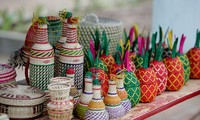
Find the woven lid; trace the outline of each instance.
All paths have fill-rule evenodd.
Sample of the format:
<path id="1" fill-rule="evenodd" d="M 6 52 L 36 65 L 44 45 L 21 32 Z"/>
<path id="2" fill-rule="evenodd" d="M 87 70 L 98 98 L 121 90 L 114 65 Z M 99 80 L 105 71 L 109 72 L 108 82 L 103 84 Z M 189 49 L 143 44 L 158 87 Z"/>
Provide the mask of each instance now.
<path id="1" fill-rule="evenodd" d="M 46 100 L 45 95 L 45 93 L 39 89 L 34 87 L 22 85 L 15 86 L 13 85 L 9 85 L 11 86 L 2 87 L 0 90 L 0 103 L 7 105 L 22 106 L 30 106 L 37 105 L 42 103 Z"/>
<path id="2" fill-rule="evenodd" d="M 0 82 L 1 82 L 13 79 L 16 77 L 16 72 L 14 68 L 6 64 L 0 64 Z"/>

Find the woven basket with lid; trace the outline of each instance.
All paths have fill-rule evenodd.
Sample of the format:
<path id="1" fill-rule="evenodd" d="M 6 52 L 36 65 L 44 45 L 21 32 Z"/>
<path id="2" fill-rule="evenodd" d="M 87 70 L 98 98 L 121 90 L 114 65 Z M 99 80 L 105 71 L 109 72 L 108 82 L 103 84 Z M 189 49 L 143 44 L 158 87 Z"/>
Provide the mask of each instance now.
<path id="1" fill-rule="evenodd" d="M 102 32 L 105 31 L 108 38 L 109 39 L 111 40 L 109 50 L 110 54 L 114 55 L 116 47 L 122 35 L 123 27 L 123 25 L 121 21 L 116 20 L 107 18 L 99 17 L 97 15 L 93 14 L 89 14 L 85 16 L 84 16 L 81 22 L 80 23 L 80 28 L 78 34 L 79 32 L 79 42 L 83 47 L 84 45 L 84 51 L 86 54 L 86 51 L 89 47 L 89 41 L 92 37 L 92 34 L 95 34 L 95 31 L 98 30 L 101 37 Z"/>
<path id="2" fill-rule="evenodd" d="M 16 72 L 14 68 L 6 64 L 0 64 L 0 87 L 2 87 L 6 85 L 11 85 L 9 84 L 15 85 L 16 83 L 16 79 L 15 81 L 16 76 Z"/>

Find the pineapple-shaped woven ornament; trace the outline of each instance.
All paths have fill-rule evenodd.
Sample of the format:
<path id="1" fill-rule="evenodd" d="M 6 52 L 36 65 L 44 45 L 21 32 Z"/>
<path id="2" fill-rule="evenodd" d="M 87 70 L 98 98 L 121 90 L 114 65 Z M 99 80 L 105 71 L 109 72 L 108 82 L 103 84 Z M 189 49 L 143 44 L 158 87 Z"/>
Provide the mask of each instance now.
<path id="1" fill-rule="evenodd" d="M 156 75 L 154 71 L 150 66 L 149 68 L 149 54 L 147 50 L 144 55 L 144 58 L 143 67 L 140 68 L 136 70 L 136 75 L 140 82 L 141 92 L 141 98 L 140 102 L 152 102 L 156 96 L 157 94 L 157 86 Z"/>
<path id="2" fill-rule="evenodd" d="M 150 62 L 150 66 L 154 71 L 156 75 L 156 80 L 158 88 L 157 93 L 158 94 L 160 94 L 166 90 L 167 80 L 168 71 L 167 70 L 164 63 L 162 61 L 162 55 L 164 47 L 163 49 L 162 44 L 162 42 L 159 42 L 159 44 L 157 48 L 156 49 L 155 56 L 154 60 Z M 152 46 L 152 47 L 156 45 L 155 44 L 153 45 Z"/>
<path id="3" fill-rule="evenodd" d="M 199 45 L 200 41 L 200 31 L 197 30 L 196 35 L 196 40 L 194 48 L 192 48 L 187 52 L 187 56 L 189 60 L 190 64 L 190 78 L 195 79 L 199 79 L 200 77 L 200 43 Z"/>
<path id="4" fill-rule="evenodd" d="M 29 61 L 27 62 L 25 72 L 25 76 L 28 84 L 32 86 L 36 87 L 42 90 L 47 90 L 47 86 L 50 82 L 50 79 L 54 77 L 54 51 L 52 47 L 48 42 L 47 24 L 48 24 L 45 17 L 41 17 L 39 18 L 38 19 L 38 24 L 37 35 L 37 39 L 36 43 L 32 46 L 30 53 Z M 31 75 L 29 76 L 28 77 L 28 73 Z M 29 73 L 28 71 L 28 67 L 29 69 Z"/>
<path id="5" fill-rule="evenodd" d="M 184 69 L 184 80 L 186 81 L 184 81 L 186 84 L 189 79 L 190 73 L 190 63 L 188 58 L 186 54 L 183 53 L 183 46 L 186 38 L 187 37 L 183 35 L 185 34 L 182 34 L 180 43 L 179 50 L 177 54 L 178 59 L 179 58 L 183 65 Z"/>
<path id="6" fill-rule="evenodd" d="M 55 47 L 55 66 L 54 77 L 57 77 L 59 72 L 59 58 L 60 50 L 61 50 L 63 45 L 66 41 L 67 35 L 67 22 L 68 18 L 71 18 L 72 17 L 72 13 L 70 12 L 66 12 L 68 11 L 64 10 L 59 12 L 59 16 L 61 17 L 63 23 L 62 27 L 62 31 L 61 38 L 56 42 Z"/>
<path id="7" fill-rule="evenodd" d="M 74 113 L 78 118 L 82 120 L 83 119 L 84 119 L 86 111 L 88 110 L 88 105 L 89 103 L 92 99 L 93 95 L 92 84 L 92 73 L 90 72 L 86 72 L 84 80 L 84 90 L 82 94 L 81 93 L 80 101 L 76 107 L 74 111 Z"/>
<path id="8" fill-rule="evenodd" d="M 117 88 L 117 93 L 121 100 L 121 103 L 125 110 L 125 114 L 126 113 L 131 109 L 131 103 L 129 99 L 128 98 L 128 93 L 126 91 L 124 87 L 124 71 L 122 70 L 118 70 L 117 73 L 117 82 L 116 80 Z"/>
<path id="9" fill-rule="evenodd" d="M 95 60 L 95 62 L 92 56 L 92 52 L 88 49 L 86 56 L 89 62 L 89 69 L 90 67 L 89 71 L 92 72 L 93 76 L 92 74 L 93 80 L 96 76 L 96 72 L 97 73 L 98 81 L 99 79 L 101 84 L 102 90 L 102 96 L 105 96 L 107 94 L 108 90 L 108 77 L 104 70 L 102 70 L 99 66 L 99 60 L 100 62 L 99 56 L 100 52 L 98 52 L 97 56 Z"/>
<path id="10" fill-rule="evenodd" d="M 125 59 L 124 63 L 126 70 L 124 73 L 124 84 L 125 90 L 126 90 L 128 94 L 128 98 L 131 102 L 131 106 L 133 107 L 137 104 L 139 103 L 141 95 L 140 87 L 140 83 L 135 74 L 135 72 L 134 74 L 131 70 L 130 72 L 130 58 L 128 57 L 129 55 L 129 51 L 127 50 L 125 54 Z"/>
<path id="11" fill-rule="evenodd" d="M 88 105 L 88 109 L 85 114 L 85 120 L 109 120 L 109 116 L 107 111 L 105 109 L 105 105 L 102 99 L 101 92 L 101 86 L 99 82 L 98 78 L 95 78 L 93 81 L 93 95 L 92 99 L 89 103 Z"/>
<path id="12" fill-rule="evenodd" d="M 102 36 L 102 44 L 104 44 L 100 46 L 103 46 L 103 50 L 102 48 L 103 52 L 100 56 L 100 59 L 105 63 L 109 70 L 110 70 L 111 67 L 114 63 L 115 65 L 115 59 L 111 56 L 113 55 L 109 55 L 109 49 L 110 39 L 109 41 L 106 35 L 105 31 L 103 31 Z"/>
<path id="13" fill-rule="evenodd" d="M 82 48 L 82 46 L 78 43 L 77 30 L 78 18 L 74 17 L 72 17 L 67 20 L 67 25 L 66 32 L 67 30 L 66 37 L 67 35 L 66 43 L 65 43 L 60 51 L 59 60 L 59 76 L 66 76 L 65 72 L 68 67 L 73 68 L 74 68 L 75 72 L 75 74 L 74 83 L 76 87 L 80 94 L 82 92 L 83 84 L 83 72 L 84 54 Z"/>
<path id="14" fill-rule="evenodd" d="M 167 90 L 174 91 L 181 89 L 184 84 L 184 69 L 183 65 L 176 55 L 176 51 L 178 40 L 178 38 L 176 38 L 176 39 L 173 46 L 172 53 L 171 57 L 168 57 L 163 60 L 165 61 L 163 61 L 168 71 L 167 86 Z"/>
<path id="15" fill-rule="evenodd" d="M 79 93 L 77 89 L 74 84 L 74 79 L 75 73 L 74 68 L 67 68 L 66 71 L 66 77 L 70 79 L 70 86 L 71 84 L 70 92 L 70 96 L 72 96 L 74 100 L 74 108 L 75 108 L 79 101 L 80 94 Z"/>
<path id="16" fill-rule="evenodd" d="M 116 82 L 117 78 L 116 75 L 112 74 L 109 74 L 109 89 L 107 94 L 105 98 L 104 97 L 104 102 L 106 106 L 106 109 L 109 115 L 109 119 L 113 120 L 114 119 L 118 119 L 124 116 L 125 114 L 125 110 L 121 103 L 121 100 L 117 93 L 116 86 Z"/>

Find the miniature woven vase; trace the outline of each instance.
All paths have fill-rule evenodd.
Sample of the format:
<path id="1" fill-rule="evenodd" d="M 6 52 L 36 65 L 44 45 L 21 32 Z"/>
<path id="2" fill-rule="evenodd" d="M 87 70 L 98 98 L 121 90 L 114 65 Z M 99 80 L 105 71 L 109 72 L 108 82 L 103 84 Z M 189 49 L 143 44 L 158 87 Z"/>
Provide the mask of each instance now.
<path id="1" fill-rule="evenodd" d="M 177 56 L 183 65 L 184 69 L 184 83 L 187 83 L 190 77 L 190 63 L 188 58 L 186 54 L 178 54 Z"/>
<path id="2" fill-rule="evenodd" d="M 80 94 L 79 93 L 77 89 L 74 84 L 74 80 L 75 72 L 73 68 L 67 68 L 66 73 L 66 77 L 70 79 L 70 83 L 71 87 L 70 90 L 70 94 L 74 99 L 74 108 L 75 108 L 79 101 Z"/>
<path id="3" fill-rule="evenodd" d="M 140 82 L 141 94 L 141 98 L 140 102 L 152 102 L 156 96 L 157 94 L 157 86 L 156 75 L 153 69 L 151 68 L 150 67 L 145 69 L 145 68 L 142 67 L 137 70 L 136 71 L 136 75 L 138 79 Z"/>
<path id="4" fill-rule="evenodd" d="M 105 109 L 105 105 L 102 99 L 101 94 L 101 86 L 97 84 L 98 85 L 94 84 L 93 87 L 93 95 L 92 99 L 89 103 L 88 105 L 88 109 L 85 114 L 85 120 L 109 120 L 109 116 L 107 111 Z"/>
<path id="5" fill-rule="evenodd" d="M 37 35 L 37 40 L 35 44 L 32 47 L 30 52 L 29 63 L 27 63 L 25 73 L 26 79 L 28 83 L 29 84 L 42 90 L 47 90 L 47 86 L 50 82 L 50 79 L 54 77 L 54 51 L 52 47 L 48 42 L 47 25 L 45 24 L 38 24 Z M 29 71 L 30 76 L 28 79 L 28 65 L 29 66 L 30 73 Z"/>
<path id="6" fill-rule="evenodd" d="M 189 60 L 190 64 L 190 78 L 195 79 L 196 79 L 200 78 L 200 48 L 192 48 L 187 52 L 187 56 Z"/>
<path id="7" fill-rule="evenodd" d="M 14 68 L 6 64 L 0 64 L 0 87 L 2 87 L 6 85 L 16 85 L 16 79 L 15 81 L 16 76 L 16 72 Z"/>
<path id="8" fill-rule="evenodd" d="M 84 80 L 85 85 L 84 83 L 84 90 L 82 94 L 81 93 L 80 101 L 76 107 L 74 111 L 74 114 L 80 119 L 84 119 L 86 111 L 87 111 L 89 102 L 91 101 L 93 96 L 92 83 L 92 73 L 90 72 L 86 72 Z"/>
<path id="9" fill-rule="evenodd" d="M 180 60 L 176 57 L 175 58 L 167 57 L 169 58 L 165 58 L 164 61 L 163 61 L 168 71 L 167 86 L 167 90 L 174 91 L 181 89 L 184 84 L 184 69 L 182 64 Z"/>
<path id="10" fill-rule="evenodd" d="M 116 80 L 116 76 L 115 76 L 112 74 L 110 74 L 109 79 L 110 77 L 109 84 L 109 88 L 107 96 L 104 98 L 104 102 L 106 106 L 106 109 L 109 115 L 109 119 L 118 119 L 124 116 L 125 114 L 125 109 L 121 104 L 121 100 L 117 93 L 116 86 L 116 82 L 115 83 L 114 79 Z"/>
<path id="11" fill-rule="evenodd" d="M 167 70 L 164 63 L 156 60 L 155 60 L 151 62 L 150 61 L 150 66 L 154 71 L 156 75 L 157 89 L 158 87 L 157 94 L 160 94 L 166 90 L 167 82 L 168 71 Z"/>
<path id="12" fill-rule="evenodd" d="M 139 55 L 136 55 L 136 56 L 133 62 L 134 62 L 136 69 L 140 68 L 141 66 L 142 68 L 143 61 L 143 57 Z"/>
<path id="13" fill-rule="evenodd" d="M 124 73 L 120 73 L 122 74 L 118 74 L 117 77 L 117 83 L 116 81 L 117 85 L 117 93 L 121 100 L 121 104 L 124 108 L 125 109 L 125 113 L 127 113 L 131 108 L 131 103 L 129 99 L 128 100 L 128 95 L 124 87 Z"/>
<path id="14" fill-rule="evenodd" d="M 67 19 L 72 17 L 72 13 L 70 12 L 64 12 L 63 14 L 65 15 L 62 15 L 66 18 L 63 18 L 62 25 L 62 33 L 60 39 L 56 42 L 55 47 L 55 66 L 54 70 L 55 68 L 54 73 L 54 77 L 57 77 L 58 76 L 59 68 L 59 57 L 60 51 L 63 45 L 66 41 L 67 36 L 66 32 L 67 34 Z"/>
<path id="15" fill-rule="evenodd" d="M 37 88 L 29 86 L 21 85 L 8 85 L 5 87 L 0 88 L 0 112 L 7 114 L 8 114 L 9 118 L 12 119 L 22 120 L 33 119 L 37 118 L 42 115 L 43 111 L 44 111 L 43 106 L 44 103 L 46 99 L 45 97 L 45 93 L 41 90 Z M 5 119 L 0 119 L 3 120 Z"/>
<path id="16" fill-rule="evenodd" d="M 67 37 L 66 42 L 63 46 L 60 52 L 59 59 L 59 76 L 66 76 L 65 72 L 67 68 L 74 68 L 75 72 L 74 82 L 75 86 L 80 93 L 82 92 L 83 84 L 83 72 L 84 54 L 82 48 L 82 46 L 78 43 L 77 32 L 77 26 L 78 20 L 75 18 L 69 18 L 67 22 L 67 34 L 66 32 Z"/>
<path id="17" fill-rule="evenodd" d="M 128 94 L 128 98 L 131 102 L 132 107 L 133 107 L 137 104 L 139 103 L 141 96 L 140 82 L 139 81 L 135 74 L 136 73 L 125 71 L 124 80 L 124 84 L 125 90 L 126 90 Z"/>
<path id="18" fill-rule="evenodd" d="M 51 101 L 47 104 L 47 108 L 49 116 L 50 119 L 53 120 L 70 120 L 72 118 L 73 104 L 74 103 L 70 102 L 69 97 L 70 88 L 70 84 L 62 83 L 52 83 L 48 85 L 48 88 L 50 96 Z"/>
<path id="19" fill-rule="evenodd" d="M 108 76 L 107 75 L 103 70 L 99 69 L 93 67 L 92 69 L 91 67 L 89 71 L 93 73 L 92 79 L 93 78 L 94 80 L 95 76 L 95 73 L 98 73 L 98 80 L 99 80 L 101 84 L 102 96 L 106 97 L 105 96 L 107 95 L 108 89 Z"/>

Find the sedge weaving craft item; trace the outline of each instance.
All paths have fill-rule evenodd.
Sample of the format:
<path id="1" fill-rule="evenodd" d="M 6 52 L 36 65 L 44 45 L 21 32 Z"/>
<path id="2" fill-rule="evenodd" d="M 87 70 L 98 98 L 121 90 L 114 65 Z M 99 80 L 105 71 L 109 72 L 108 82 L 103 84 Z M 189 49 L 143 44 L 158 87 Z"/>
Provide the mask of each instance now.
<path id="1" fill-rule="evenodd" d="M 155 58 L 154 60 L 150 62 L 150 66 L 154 71 L 156 75 L 156 79 L 157 85 L 158 87 L 157 94 L 160 94 L 166 90 L 167 80 L 168 72 L 166 68 L 164 63 L 162 61 L 162 55 L 164 47 L 163 49 L 162 44 L 162 42 L 159 42 L 159 44 L 157 48 L 154 50 L 156 50 L 155 54 Z M 153 44 L 152 47 L 154 46 Z"/>
<path id="2" fill-rule="evenodd" d="M 139 101 L 144 102 L 152 102 L 156 96 L 157 94 L 157 86 L 156 75 L 153 69 L 149 67 L 148 68 L 149 61 L 149 57 L 148 52 L 147 50 L 144 56 L 144 60 L 143 67 L 142 67 L 137 70 L 136 71 L 136 75 L 140 82 L 141 94 L 141 100 Z"/>
<path id="3" fill-rule="evenodd" d="M 70 86 L 69 82 L 68 84 L 66 83 L 52 83 L 48 85 L 48 88 L 49 92 L 51 101 L 47 104 L 47 109 L 49 117 L 52 120 L 70 120 L 72 118 L 73 104 L 69 99 Z"/>
<path id="4" fill-rule="evenodd" d="M 33 87 L 20 85 L 16 86 L 12 85 L 7 85 L 6 87 L 2 87 L 0 90 L 0 112 L 2 112 L 8 115 L 10 119 L 17 119 L 21 120 L 26 119 L 33 119 L 40 116 L 42 114 L 43 110 L 43 104 L 46 99 L 45 96 L 44 92 L 37 88 Z"/>
<path id="5" fill-rule="evenodd" d="M 107 111 L 105 109 L 105 105 L 102 99 L 101 92 L 101 86 L 98 79 L 97 78 L 93 80 L 93 95 L 92 99 L 89 103 L 88 105 L 88 109 L 85 114 L 85 120 L 109 120 L 109 116 Z"/>
<path id="6" fill-rule="evenodd" d="M 109 74 L 109 89 L 107 94 L 105 98 L 104 97 L 104 102 L 106 106 L 106 109 L 109 115 L 109 119 L 118 119 L 124 116 L 125 114 L 125 110 L 123 106 L 121 104 L 121 100 L 117 93 L 116 86 L 116 82 L 117 78 L 116 75 L 112 74 Z"/>
<path id="7" fill-rule="evenodd" d="M 135 58 L 134 61 L 134 65 L 135 63 L 136 69 L 137 69 L 141 67 L 142 67 L 143 61 L 143 56 L 142 58 L 143 51 L 143 47 L 141 42 L 141 38 L 142 37 L 138 36 L 138 53 Z"/>
<path id="8" fill-rule="evenodd" d="M 123 26 L 122 22 L 117 20 L 106 18 L 96 16 L 98 15 L 93 14 L 89 14 L 83 17 L 81 22 L 80 25 L 79 34 L 80 32 L 80 43 L 83 47 L 84 45 L 84 52 L 86 52 L 89 47 L 89 41 L 92 37 L 92 34 L 94 34 L 97 28 L 100 34 L 101 33 L 102 33 L 104 30 L 106 34 L 108 39 L 112 42 L 110 42 L 109 53 L 112 55 L 114 55 L 116 51 L 115 50 L 116 47 L 118 42 L 119 41 L 122 34 Z M 101 36 L 101 34 L 99 35 Z"/>
<path id="9" fill-rule="evenodd" d="M 184 70 L 183 66 L 181 62 L 178 58 L 177 56 L 176 58 L 176 50 L 178 39 L 178 37 L 174 43 L 172 51 L 172 56 L 170 57 L 165 58 L 164 61 L 163 61 L 168 71 L 167 86 L 167 90 L 174 91 L 181 89 L 184 84 Z"/>
<path id="10" fill-rule="evenodd" d="M 116 85 L 117 83 L 117 93 L 121 100 L 121 104 L 124 108 L 125 109 L 125 113 L 127 113 L 131 108 L 131 103 L 129 99 L 128 100 L 128 95 L 124 87 L 124 72 L 122 70 L 118 70 L 117 75 L 117 80 Z"/>
<path id="11" fill-rule="evenodd" d="M 64 10 L 65 11 L 60 11 L 59 14 L 62 19 L 63 19 L 62 22 L 63 26 L 62 24 L 62 34 L 60 39 L 56 42 L 55 47 L 55 64 L 54 73 L 54 77 L 57 77 L 58 76 L 59 68 L 59 57 L 60 51 L 62 47 L 62 45 L 66 42 L 67 34 L 67 19 L 72 17 L 72 13 L 71 12 L 67 12 Z"/>
<path id="12" fill-rule="evenodd" d="M 54 51 L 52 47 L 48 42 L 48 38 L 47 29 L 46 19 L 43 17 L 40 18 L 41 23 L 38 24 L 37 35 L 37 39 L 36 43 L 32 46 L 30 53 L 29 61 L 28 61 L 26 66 L 25 73 L 26 79 L 28 84 L 32 86 L 37 87 L 42 90 L 47 90 L 47 85 L 49 84 L 50 80 L 50 79 L 54 77 Z M 30 71 L 30 73 L 29 71 L 30 76 L 29 78 L 28 74 L 28 67 Z"/>
<path id="13" fill-rule="evenodd" d="M 84 82 L 85 83 L 84 86 L 84 90 L 82 94 L 81 93 L 80 101 L 76 107 L 74 111 L 74 113 L 79 119 L 83 120 L 86 112 L 87 111 L 89 102 L 91 101 L 93 96 L 92 85 L 92 73 L 90 72 L 86 72 Z"/>
<path id="14" fill-rule="evenodd" d="M 5 64 L 0 64 L 0 87 L 2 87 L 6 85 L 16 85 L 16 79 L 15 81 L 16 76 L 16 72 L 14 68 L 9 65 Z"/>
<path id="15" fill-rule="evenodd" d="M 196 40 L 194 48 L 192 48 L 187 52 L 187 56 L 189 60 L 190 64 L 190 78 L 195 79 L 199 79 L 200 77 L 200 44 L 199 46 L 200 40 L 200 31 L 197 30 L 196 36 Z"/>
<path id="16" fill-rule="evenodd" d="M 128 49 L 125 53 L 125 60 L 124 62 L 126 70 L 124 73 L 124 84 L 125 90 L 126 90 L 128 94 L 128 98 L 131 102 L 131 106 L 133 107 L 137 104 L 139 103 L 141 96 L 140 83 L 138 79 L 135 74 L 136 73 L 131 72 L 130 69 L 130 58 L 127 56 L 129 56 L 129 52 Z"/>
<path id="17" fill-rule="evenodd" d="M 177 54 L 177 56 L 182 63 L 184 68 L 184 83 L 187 83 L 188 79 L 189 81 L 190 71 L 190 63 L 188 58 L 186 54 L 183 53 L 183 47 L 186 37 L 185 35 L 184 37 L 184 33 L 181 38 L 179 50 Z"/>
<path id="18" fill-rule="evenodd" d="M 67 31 L 66 35 L 67 35 L 66 43 L 65 43 L 60 51 L 59 60 L 59 76 L 66 76 L 65 72 L 68 67 L 73 68 L 74 68 L 75 72 L 74 83 L 78 91 L 81 93 L 83 86 L 83 72 L 84 54 L 82 48 L 82 47 L 78 42 L 77 34 L 77 30 L 78 18 L 72 17 L 67 20 Z"/>

